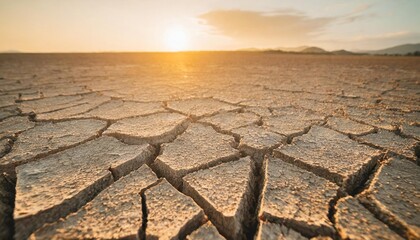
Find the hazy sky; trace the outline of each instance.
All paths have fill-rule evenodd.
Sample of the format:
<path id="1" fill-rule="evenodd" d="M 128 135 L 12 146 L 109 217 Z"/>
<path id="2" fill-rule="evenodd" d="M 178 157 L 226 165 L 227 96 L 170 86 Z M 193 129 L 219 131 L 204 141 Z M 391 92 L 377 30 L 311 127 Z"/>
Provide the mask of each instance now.
<path id="1" fill-rule="evenodd" d="M 227 50 L 252 47 L 266 48 L 271 47 L 296 47 L 304 45 L 317 45 L 328 50 L 345 49 L 353 50 L 360 49 L 377 49 L 405 43 L 420 43 L 420 0 L 372 0 L 368 1 L 328 0 L 268 0 L 264 1 L 248 0 L 242 1 L 210 0 L 206 1 L 188 0 L 81 0 L 58 1 L 54 0 L 0 0 L 0 51 L 15 50 L 34 52 L 75 52 L 98 51 L 157 51 L 180 50 Z"/>

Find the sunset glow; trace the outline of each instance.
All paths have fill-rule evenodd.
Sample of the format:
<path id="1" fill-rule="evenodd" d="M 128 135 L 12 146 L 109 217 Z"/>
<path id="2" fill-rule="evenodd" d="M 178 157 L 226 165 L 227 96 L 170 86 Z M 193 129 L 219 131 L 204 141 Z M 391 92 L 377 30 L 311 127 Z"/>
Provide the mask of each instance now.
<path id="1" fill-rule="evenodd" d="M 186 32 L 183 27 L 179 26 L 174 26 L 172 27 L 166 31 L 164 38 L 165 42 L 165 46 L 167 47 L 169 51 L 180 51 L 187 50 L 189 46 L 188 45 L 189 41 L 188 36 Z"/>
<path id="2" fill-rule="evenodd" d="M 420 16 L 417 12 L 420 7 L 420 1 L 411 0 L 401 1 L 384 0 L 379 2 L 374 0 L 338 1 L 331 0 L 309 1 L 300 0 L 288 1 L 253 1 L 249 0 L 235 1 L 204 1 L 180 0 L 173 4 L 163 0 L 145 1 L 126 0 L 122 2 L 110 0 L 105 0 L 100 2 L 79 0 L 67 1 L 41 0 L 37 1 L 27 0 L 0 2 L 0 51 L 43 52 L 102 52 L 113 51 L 131 52 L 181 51 L 232 50 L 254 48 L 262 49 L 273 48 L 296 48 L 306 46 L 316 46 L 329 51 L 344 49 L 351 51 L 379 49 L 407 43 L 420 43 L 420 32 L 418 28 Z"/>

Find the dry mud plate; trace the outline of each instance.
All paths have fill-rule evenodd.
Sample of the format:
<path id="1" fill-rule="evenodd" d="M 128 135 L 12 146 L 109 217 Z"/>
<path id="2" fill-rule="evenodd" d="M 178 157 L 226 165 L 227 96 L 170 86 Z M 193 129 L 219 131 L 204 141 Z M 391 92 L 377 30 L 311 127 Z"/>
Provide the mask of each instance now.
<path id="1" fill-rule="evenodd" d="M 355 56 L 316 56 L 252 53 L 206 53 L 140 54 L 58 54 L 48 55 L 0 54 L 0 239 L 362 239 L 420 239 L 420 107 L 420 62 L 419 58 Z"/>

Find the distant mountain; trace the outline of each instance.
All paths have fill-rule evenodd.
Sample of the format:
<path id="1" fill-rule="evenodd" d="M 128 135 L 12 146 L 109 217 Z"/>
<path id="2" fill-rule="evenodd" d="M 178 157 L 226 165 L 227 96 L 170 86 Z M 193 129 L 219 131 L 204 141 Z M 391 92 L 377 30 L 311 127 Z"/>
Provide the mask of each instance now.
<path id="1" fill-rule="evenodd" d="M 309 47 L 307 48 L 306 48 L 300 51 L 302 53 L 314 53 L 318 54 L 327 53 L 329 52 L 321 48 L 317 47 Z"/>
<path id="2" fill-rule="evenodd" d="M 321 48 L 314 46 L 303 46 L 292 48 L 286 48 L 282 47 L 261 49 L 257 48 L 247 48 L 237 50 L 239 51 L 266 52 L 275 53 L 280 53 L 303 54 L 321 54 L 344 55 L 361 55 L 365 54 L 380 55 L 407 55 L 420 56 L 420 43 L 415 44 L 408 44 L 400 45 L 384 49 L 378 50 L 365 50 L 349 51 L 344 49 L 333 51 L 327 51 Z"/>
<path id="3" fill-rule="evenodd" d="M 279 47 L 277 48 L 268 48 L 264 49 L 254 48 L 246 48 L 236 50 L 238 51 L 259 52 L 278 53 L 282 53 L 301 54 L 324 54 L 343 55 L 347 55 L 362 54 L 360 53 L 356 53 L 345 50 L 329 51 L 327 51 L 321 48 L 313 46 L 300 46 L 302 47 L 288 48 Z"/>
<path id="4" fill-rule="evenodd" d="M 16 50 L 8 50 L 4 51 L 1 51 L 0 53 L 22 53 L 20 51 Z"/>
<path id="5" fill-rule="evenodd" d="M 343 49 L 341 50 L 331 51 L 330 53 L 334 54 L 335 55 L 354 55 L 357 53 L 351 52 Z"/>
<path id="6" fill-rule="evenodd" d="M 278 50 L 286 52 L 300 52 L 305 49 L 310 47 L 308 46 L 299 46 L 301 47 L 296 47 L 290 48 L 292 47 L 287 48 L 285 47 L 281 47 L 273 49 L 274 50 Z"/>
<path id="7" fill-rule="evenodd" d="M 254 52 L 259 51 L 284 52 L 300 52 L 305 49 L 310 47 L 306 46 L 301 46 L 299 47 L 287 47 L 269 48 L 257 48 L 253 47 L 247 48 L 238 49 L 235 51 L 247 51 Z"/>
<path id="8" fill-rule="evenodd" d="M 246 51 L 250 52 L 263 51 L 262 49 L 256 48 L 241 48 L 243 49 L 238 49 L 235 51 Z"/>
<path id="9" fill-rule="evenodd" d="M 380 50 L 370 51 L 365 51 L 366 53 L 373 54 L 382 55 L 387 54 L 392 55 L 397 54 L 404 55 L 409 53 L 413 53 L 417 51 L 420 51 L 420 43 L 416 43 L 418 44 L 408 44 L 400 45 L 384 49 Z"/>

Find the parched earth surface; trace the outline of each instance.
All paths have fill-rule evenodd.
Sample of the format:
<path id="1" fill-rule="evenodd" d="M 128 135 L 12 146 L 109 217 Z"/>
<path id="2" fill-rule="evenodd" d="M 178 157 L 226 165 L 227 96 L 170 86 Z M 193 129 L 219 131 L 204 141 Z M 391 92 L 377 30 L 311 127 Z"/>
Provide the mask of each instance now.
<path id="1" fill-rule="evenodd" d="M 169 239 L 420 239 L 420 103 L 420 59 L 411 57 L 331 56 L 231 53 L 118 54 L 0 54 L 0 234 L 0 239 L 108 239 L 112 238 Z"/>

